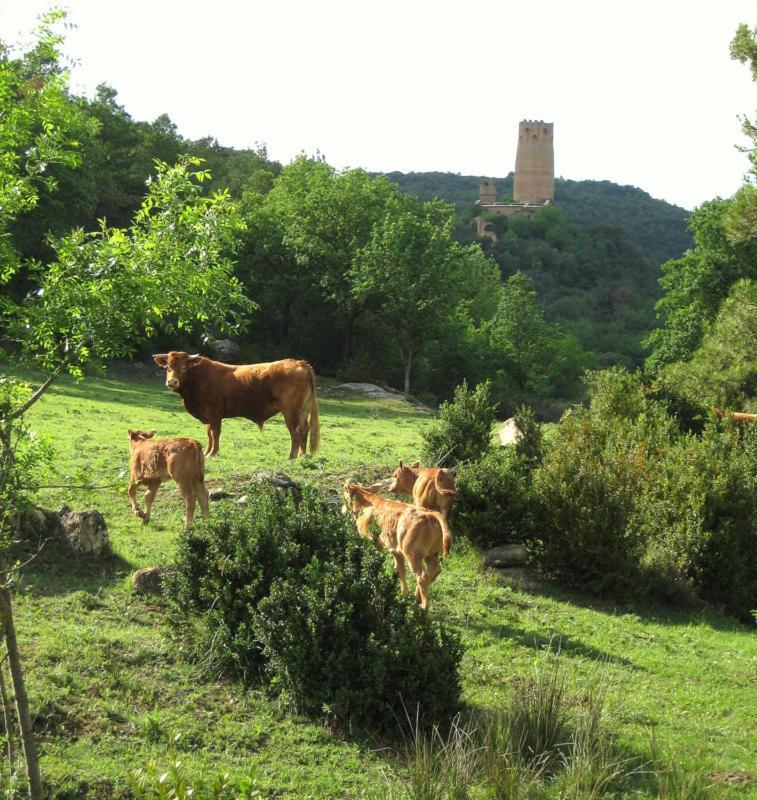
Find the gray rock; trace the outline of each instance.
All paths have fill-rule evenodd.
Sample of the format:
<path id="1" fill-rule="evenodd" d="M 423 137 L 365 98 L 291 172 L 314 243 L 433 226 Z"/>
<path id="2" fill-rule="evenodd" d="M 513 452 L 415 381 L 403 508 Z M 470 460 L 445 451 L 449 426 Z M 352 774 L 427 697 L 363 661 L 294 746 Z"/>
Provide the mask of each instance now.
<path id="1" fill-rule="evenodd" d="M 218 488 L 209 489 L 208 495 L 210 501 L 217 501 L 222 499 L 226 499 L 235 497 L 235 495 L 229 492 L 222 488 Z"/>
<path id="2" fill-rule="evenodd" d="M 299 484 L 283 473 L 265 471 L 261 471 L 253 475 L 250 480 L 250 484 L 257 485 L 269 484 L 276 488 L 283 500 L 290 494 L 296 506 L 302 499 L 302 492 Z"/>
<path id="3" fill-rule="evenodd" d="M 210 339 L 207 344 L 210 354 L 215 359 L 227 363 L 234 363 L 238 361 L 240 350 L 239 345 L 230 339 L 224 339 L 216 340 Z"/>
<path id="4" fill-rule="evenodd" d="M 109 548 L 109 538 L 106 524 L 103 516 L 99 511 L 92 509 L 80 511 L 73 511 L 63 506 L 58 513 L 62 535 L 69 545 L 76 552 L 87 553 L 98 555 Z"/>
<path id="5" fill-rule="evenodd" d="M 247 495 L 244 495 L 236 499 L 236 505 L 240 508 L 246 508 L 248 504 L 248 499 Z"/>
<path id="6" fill-rule="evenodd" d="M 498 437 L 502 446 L 506 446 L 515 445 L 522 439 L 523 435 L 522 431 L 518 427 L 515 419 L 513 416 L 501 424 L 498 430 Z"/>
<path id="7" fill-rule="evenodd" d="M 519 544 L 507 544 L 487 550 L 484 555 L 484 566 L 498 568 L 498 569 L 525 565 L 528 560 L 528 555 L 524 548 Z"/>
<path id="8" fill-rule="evenodd" d="M 136 570 L 131 577 L 131 583 L 132 589 L 136 594 L 145 595 L 161 595 L 163 592 L 163 578 L 165 570 L 160 567 L 149 567 Z"/>

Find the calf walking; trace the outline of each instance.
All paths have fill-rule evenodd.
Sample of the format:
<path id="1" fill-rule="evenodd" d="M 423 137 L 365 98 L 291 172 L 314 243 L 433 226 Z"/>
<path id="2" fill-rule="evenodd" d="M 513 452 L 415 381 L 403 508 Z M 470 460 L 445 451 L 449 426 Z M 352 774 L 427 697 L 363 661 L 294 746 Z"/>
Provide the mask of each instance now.
<path id="1" fill-rule="evenodd" d="M 374 522 L 378 525 L 379 535 L 375 542 L 379 550 L 387 549 L 393 556 L 403 595 L 408 591 L 406 579 L 406 562 L 408 562 L 416 579 L 416 600 L 424 609 L 428 607 L 431 585 L 441 572 L 440 557 L 449 554 L 452 538 L 444 516 L 440 513 L 382 497 L 354 482 L 348 482 L 344 487 L 346 501 L 355 516 L 359 533 L 364 537 L 372 539 L 370 527 Z"/>
<path id="2" fill-rule="evenodd" d="M 194 516 L 196 500 L 199 500 L 203 516 L 208 516 L 208 492 L 204 484 L 204 457 L 200 443 L 195 439 L 181 438 L 153 439 L 156 431 L 139 431 L 130 429 L 128 433 L 131 456 L 130 465 L 130 481 L 128 491 L 133 513 L 141 518 L 143 524 L 149 523 L 151 508 L 160 485 L 164 480 L 173 479 L 177 484 L 185 502 L 185 528 L 190 525 Z M 138 507 L 136 499 L 138 485 L 147 486 L 144 512 Z"/>

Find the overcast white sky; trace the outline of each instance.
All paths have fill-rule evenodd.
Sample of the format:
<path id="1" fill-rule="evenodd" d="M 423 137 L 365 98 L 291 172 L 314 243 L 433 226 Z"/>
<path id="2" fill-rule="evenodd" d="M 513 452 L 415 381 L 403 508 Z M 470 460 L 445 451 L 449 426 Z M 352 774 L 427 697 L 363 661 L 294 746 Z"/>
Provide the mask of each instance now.
<path id="1" fill-rule="evenodd" d="M 574 179 L 604 179 L 640 187 L 654 196 L 690 208 L 717 195 L 727 197 L 738 189 L 749 162 L 734 146 L 745 143 L 737 115 L 755 112 L 757 92 L 747 67 L 729 59 L 729 44 L 739 23 L 757 24 L 755 0 L 639 0 L 623 2 L 608 0 L 498 0 L 479 3 L 442 0 L 203 0 L 72 0 L 64 4 L 76 29 L 68 34 L 66 51 L 79 62 L 71 74 L 74 89 L 89 96 L 100 81 L 111 84 L 133 118 L 150 120 L 166 112 L 186 137 L 214 136 L 224 145 L 247 148 L 265 142 L 270 156 L 286 164 L 301 151 L 322 153 L 335 168 L 360 167 L 373 171 L 444 171 L 503 178 L 514 166 L 519 120 L 540 119 L 554 123 L 556 175 Z M 0 0 L 0 39 L 13 42 L 49 4 L 40 0 Z"/>

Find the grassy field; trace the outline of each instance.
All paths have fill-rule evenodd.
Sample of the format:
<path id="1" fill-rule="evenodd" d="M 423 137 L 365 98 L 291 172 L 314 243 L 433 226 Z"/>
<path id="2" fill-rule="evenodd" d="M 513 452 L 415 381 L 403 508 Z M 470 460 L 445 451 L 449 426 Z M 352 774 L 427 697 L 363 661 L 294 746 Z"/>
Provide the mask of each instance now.
<path id="1" fill-rule="evenodd" d="M 127 428 L 156 428 L 160 436 L 185 435 L 204 440 L 204 428 L 182 409 L 179 398 L 164 389 L 161 375 L 129 368 L 112 377 L 58 382 L 29 415 L 30 426 L 56 448 L 55 473 L 45 477 L 46 484 L 96 484 L 104 489 L 43 489 L 37 498 L 44 507 L 99 508 L 107 520 L 114 555 L 110 559 L 74 558 L 50 551 L 25 571 L 16 595 L 17 625 L 37 728 L 42 739 L 42 769 L 52 797 L 110 797 L 122 794 L 130 771 L 153 760 L 161 770 L 178 758 L 189 774 L 205 771 L 243 776 L 253 770 L 264 796 L 311 798 L 383 796 L 390 776 L 403 778 L 403 766 L 387 749 L 333 734 L 319 724 L 291 716 L 260 692 L 199 680 L 163 624 L 161 606 L 132 596 L 127 578 L 138 567 L 170 563 L 183 516 L 180 499 L 172 485 L 160 489 L 148 527 L 131 515 L 126 494 L 128 459 Z M 628 757 L 648 758 L 652 737 L 671 760 L 704 769 L 717 782 L 757 775 L 757 680 L 757 640 L 754 633 L 713 612 L 681 613 L 657 607 L 608 605 L 541 583 L 529 590 L 513 586 L 496 574 L 482 572 L 478 553 L 458 541 L 434 588 L 432 611 L 459 632 L 466 649 L 463 665 L 464 699 L 471 708 L 504 709 L 514 683 L 530 674 L 549 652 L 559 649 L 570 692 L 576 697 L 599 682 L 608 688 L 608 719 L 618 750 Z M 283 471 L 298 480 L 338 489 L 348 475 L 367 479 L 386 474 L 398 459 L 419 456 L 419 427 L 427 417 L 401 402 L 372 401 L 326 388 L 321 391 L 322 452 L 316 457 L 288 463 L 289 438 L 281 418 L 268 422 L 262 436 L 251 422 L 235 420 L 224 421 L 220 455 L 207 461 L 208 485 L 232 487 L 260 469 Z M 756 783 L 735 779 L 733 797 L 757 796 Z M 632 796 L 646 797 L 642 782 Z"/>

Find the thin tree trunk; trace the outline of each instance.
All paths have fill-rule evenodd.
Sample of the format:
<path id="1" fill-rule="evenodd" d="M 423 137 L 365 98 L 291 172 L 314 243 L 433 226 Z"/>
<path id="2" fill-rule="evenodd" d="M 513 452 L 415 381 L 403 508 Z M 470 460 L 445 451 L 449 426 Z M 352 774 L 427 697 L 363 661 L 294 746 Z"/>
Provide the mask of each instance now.
<path id="1" fill-rule="evenodd" d="M 21 735 L 22 748 L 26 765 L 29 796 L 30 800 L 41 800 L 41 778 L 26 690 L 18 648 L 12 611 L 10 592 L 6 584 L 0 590 L 0 614 L 4 631 L 8 660 Z M 7 574 L 2 577 L 7 583 Z"/>
<path id="2" fill-rule="evenodd" d="M 411 372 L 413 363 L 414 349 L 410 344 L 407 357 L 405 361 L 404 380 L 404 394 L 407 395 L 410 393 L 410 386 Z"/>
<path id="3" fill-rule="evenodd" d="M 14 728 L 6 686 L 4 672 L 4 663 L 0 663 L 0 698 L 2 699 L 3 711 L 3 716 L 6 733 L 7 747 L 7 756 L 9 764 L 9 771 L 12 773 L 15 760 L 15 753 L 13 744 Z"/>

